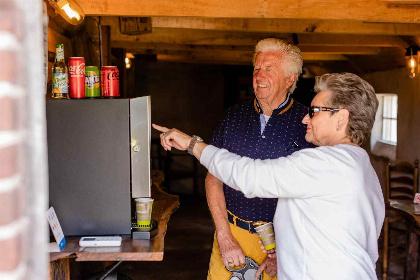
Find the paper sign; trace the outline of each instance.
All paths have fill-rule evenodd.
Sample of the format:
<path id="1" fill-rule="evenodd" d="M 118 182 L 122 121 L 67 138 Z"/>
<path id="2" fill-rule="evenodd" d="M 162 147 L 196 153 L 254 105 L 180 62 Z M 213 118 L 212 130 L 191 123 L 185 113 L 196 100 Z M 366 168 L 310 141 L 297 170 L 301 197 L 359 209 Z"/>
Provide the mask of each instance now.
<path id="1" fill-rule="evenodd" d="M 56 241 L 56 242 L 60 249 L 60 251 L 62 250 L 66 243 L 66 241 L 61 227 L 53 207 L 52 208 L 51 206 L 47 212 L 47 218 Z"/>

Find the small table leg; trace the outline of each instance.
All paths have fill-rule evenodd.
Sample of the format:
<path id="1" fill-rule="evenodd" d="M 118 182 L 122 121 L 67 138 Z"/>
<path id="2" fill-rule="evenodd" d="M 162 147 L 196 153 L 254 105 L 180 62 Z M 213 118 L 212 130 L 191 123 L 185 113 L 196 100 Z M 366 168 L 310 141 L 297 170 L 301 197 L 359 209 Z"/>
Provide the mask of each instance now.
<path id="1" fill-rule="evenodd" d="M 66 258 L 65 259 L 61 259 L 50 262 L 50 274 L 49 279 L 52 280 L 70 280 L 70 269 L 69 260 L 70 259 Z"/>
<path id="2" fill-rule="evenodd" d="M 404 270 L 405 278 L 407 280 L 416 280 L 417 276 L 418 251 L 419 245 L 419 238 L 413 228 L 413 225 L 411 225 L 410 224 L 408 233 L 407 256 L 406 265 Z"/>

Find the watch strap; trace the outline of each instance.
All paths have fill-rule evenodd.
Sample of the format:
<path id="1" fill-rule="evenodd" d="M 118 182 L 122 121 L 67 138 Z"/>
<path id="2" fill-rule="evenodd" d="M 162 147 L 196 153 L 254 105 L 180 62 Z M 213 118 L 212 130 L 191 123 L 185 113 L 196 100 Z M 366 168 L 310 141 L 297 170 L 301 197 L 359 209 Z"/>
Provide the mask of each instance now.
<path id="1" fill-rule="evenodd" d="M 199 143 L 204 141 L 198 136 L 194 135 L 193 136 L 191 140 L 190 144 L 188 148 L 188 153 L 191 155 L 193 155 L 193 150 L 196 143 Z"/>

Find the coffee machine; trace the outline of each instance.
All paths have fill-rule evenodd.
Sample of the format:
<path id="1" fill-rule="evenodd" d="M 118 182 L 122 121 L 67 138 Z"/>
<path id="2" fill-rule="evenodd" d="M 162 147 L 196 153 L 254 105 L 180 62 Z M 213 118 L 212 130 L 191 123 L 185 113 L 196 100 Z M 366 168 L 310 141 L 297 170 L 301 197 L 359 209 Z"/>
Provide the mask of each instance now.
<path id="1" fill-rule="evenodd" d="M 94 99 L 46 100 L 48 151 L 49 179 L 49 204 L 54 207 L 61 225 L 66 236 L 96 235 L 127 235 L 131 233 L 132 205 L 132 198 L 151 197 L 150 160 L 151 126 L 151 96 L 129 99 Z"/>

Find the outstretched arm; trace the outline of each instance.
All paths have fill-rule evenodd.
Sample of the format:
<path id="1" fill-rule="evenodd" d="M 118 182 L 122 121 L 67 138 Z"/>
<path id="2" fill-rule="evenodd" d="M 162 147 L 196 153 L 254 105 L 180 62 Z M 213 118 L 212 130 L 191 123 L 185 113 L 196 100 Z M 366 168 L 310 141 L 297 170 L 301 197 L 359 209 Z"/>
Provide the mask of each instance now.
<path id="1" fill-rule="evenodd" d="M 193 152 L 194 156 L 206 167 L 211 174 L 233 189 L 240 190 L 247 197 L 276 198 L 282 197 L 297 198 L 304 198 L 321 195 L 326 195 L 337 194 L 337 188 L 331 184 L 320 184 L 323 180 L 322 176 L 330 169 L 331 180 L 339 179 L 340 175 L 336 165 L 348 159 L 346 155 L 341 155 L 337 158 L 336 152 L 326 150 L 322 151 L 315 149 L 307 149 L 299 151 L 288 157 L 281 157 L 277 159 L 257 160 L 239 156 L 222 149 L 202 143 L 197 143 L 194 147 Z M 192 138 L 192 137 L 176 129 L 170 129 L 154 125 L 152 126 L 161 132 L 161 141 L 162 145 L 167 151 L 173 147 L 180 150 L 187 150 Z"/>

